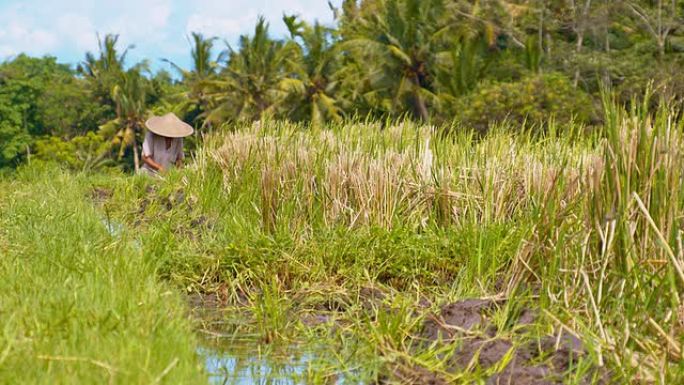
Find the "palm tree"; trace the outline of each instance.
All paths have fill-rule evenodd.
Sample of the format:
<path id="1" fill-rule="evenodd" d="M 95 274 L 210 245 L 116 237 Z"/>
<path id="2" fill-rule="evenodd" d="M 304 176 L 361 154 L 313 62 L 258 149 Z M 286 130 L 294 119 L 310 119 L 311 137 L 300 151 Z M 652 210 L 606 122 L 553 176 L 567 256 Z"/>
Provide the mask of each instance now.
<path id="1" fill-rule="evenodd" d="M 209 99 L 206 94 L 207 90 L 207 82 L 216 77 L 218 65 L 213 53 L 215 37 L 206 38 L 200 33 L 192 32 L 190 43 L 191 47 L 192 67 L 190 70 L 186 70 L 169 60 L 165 59 L 163 60 L 170 64 L 182 77 L 187 90 L 182 94 L 184 101 L 179 109 L 185 111 L 191 115 L 191 119 L 203 118 L 208 109 L 209 103 Z"/>
<path id="2" fill-rule="evenodd" d="M 119 53 L 117 47 L 119 35 L 108 34 L 102 39 L 98 38 L 98 43 L 99 55 L 97 58 L 92 52 L 87 52 L 85 60 L 79 66 L 79 72 L 93 78 L 97 78 L 106 74 L 119 72 L 123 70 L 125 59 L 131 46 L 127 47 L 122 53 Z"/>
<path id="3" fill-rule="evenodd" d="M 133 147 L 134 166 L 136 173 L 140 168 L 139 162 L 138 139 L 141 135 L 147 108 L 146 101 L 148 93 L 148 80 L 141 74 L 146 65 L 140 64 L 124 72 L 120 73 L 118 81 L 111 91 L 111 96 L 116 104 L 116 118 L 111 120 L 100 127 L 103 136 L 112 138 L 113 144 L 119 146 L 118 156 L 120 160 L 124 156 L 126 148 Z"/>
<path id="4" fill-rule="evenodd" d="M 464 37 L 440 57 L 441 64 L 436 71 L 436 80 L 440 93 L 441 98 L 452 101 L 468 93 L 474 89 L 484 77 L 488 69 L 494 58 L 493 54 L 489 52 L 489 43 L 486 36 L 476 36 L 472 38 Z"/>
<path id="5" fill-rule="evenodd" d="M 336 79 L 336 74 L 339 68 L 333 30 L 317 23 L 312 26 L 304 22 L 298 21 L 296 16 L 284 16 L 284 21 L 290 33 L 292 41 L 297 44 L 295 54 L 288 61 L 292 74 L 280 83 L 293 100 L 294 110 L 292 115 L 298 118 L 308 118 L 315 127 L 329 120 L 338 121 L 342 118 L 342 113 L 335 98 L 335 92 L 340 84 Z"/>
<path id="6" fill-rule="evenodd" d="M 192 34 L 191 32 L 192 40 L 191 56 L 193 61 L 192 71 L 185 76 L 190 79 L 205 79 L 216 74 L 217 67 L 218 67 L 217 63 L 213 58 L 213 48 L 216 37 L 205 38 L 202 34 L 193 32 Z"/>
<path id="7" fill-rule="evenodd" d="M 244 35 L 240 37 L 238 51 L 229 46 L 223 54 L 227 59 L 227 66 L 216 81 L 211 82 L 211 95 L 214 106 L 207 116 L 208 121 L 219 121 L 231 116 L 241 119 L 253 120 L 262 118 L 264 114 L 275 113 L 283 99 L 284 93 L 279 85 L 286 75 L 285 67 L 289 56 L 293 51 L 291 46 L 281 41 L 270 39 L 268 31 L 268 25 L 262 16 L 257 22 L 253 37 Z"/>
<path id="8" fill-rule="evenodd" d="M 125 48 L 123 52 L 119 52 L 117 47 L 119 39 L 119 35 L 107 34 L 102 40 L 98 35 L 98 56 L 90 52 L 86 53 L 85 60 L 77 66 L 77 71 L 89 82 L 91 90 L 96 98 L 104 105 L 110 106 L 113 110 L 115 103 L 111 98 L 111 90 L 118 81 L 121 74 L 124 70 L 125 60 L 131 46 Z"/>
<path id="9" fill-rule="evenodd" d="M 437 53 L 444 49 L 444 37 L 450 26 L 444 22 L 445 0 L 377 0 L 367 7 L 375 11 L 369 14 L 357 9 L 358 13 L 347 25 L 348 40 L 342 45 L 354 52 L 363 63 L 380 63 L 376 71 L 368 72 L 373 74 L 372 88 L 381 89 L 388 93 L 394 110 L 402 110 L 407 102 L 416 119 L 429 120 L 428 99 L 437 99 L 433 93 L 433 72 Z"/>

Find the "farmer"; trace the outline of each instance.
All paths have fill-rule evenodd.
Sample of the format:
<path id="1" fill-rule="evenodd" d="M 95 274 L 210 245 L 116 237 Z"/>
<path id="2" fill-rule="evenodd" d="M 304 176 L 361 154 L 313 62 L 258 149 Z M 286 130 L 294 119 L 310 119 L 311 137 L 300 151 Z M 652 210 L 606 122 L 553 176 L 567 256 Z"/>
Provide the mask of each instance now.
<path id="1" fill-rule="evenodd" d="M 145 124 L 148 129 L 143 144 L 142 159 L 144 164 L 141 168 L 141 172 L 152 175 L 164 172 L 174 166 L 180 167 L 184 158 L 183 145 L 183 138 L 193 134 L 194 130 L 191 126 L 182 121 L 172 112 L 162 116 L 154 116 L 147 120 Z"/>

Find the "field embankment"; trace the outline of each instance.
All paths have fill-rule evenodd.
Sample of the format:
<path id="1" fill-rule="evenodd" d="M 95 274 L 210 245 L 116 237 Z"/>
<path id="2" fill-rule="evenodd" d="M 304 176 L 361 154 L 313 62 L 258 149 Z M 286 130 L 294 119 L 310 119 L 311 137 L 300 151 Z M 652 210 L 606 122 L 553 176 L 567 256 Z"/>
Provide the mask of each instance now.
<path id="1" fill-rule="evenodd" d="M 86 177 L 69 175 L 58 171 L 36 172 L 25 170 L 15 180 L 0 180 L 0 384 L 157 384 L 165 383 L 190 384 L 207 382 L 195 352 L 196 343 L 191 324 L 186 317 L 185 303 L 179 293 L 155 275 L 155 261 L 149 259 L 130 242 L 132 234 L 114 237 L 107 232 L 103 215 L 95 210 L 90 200 L 86 199 L 92 185 Z"/>

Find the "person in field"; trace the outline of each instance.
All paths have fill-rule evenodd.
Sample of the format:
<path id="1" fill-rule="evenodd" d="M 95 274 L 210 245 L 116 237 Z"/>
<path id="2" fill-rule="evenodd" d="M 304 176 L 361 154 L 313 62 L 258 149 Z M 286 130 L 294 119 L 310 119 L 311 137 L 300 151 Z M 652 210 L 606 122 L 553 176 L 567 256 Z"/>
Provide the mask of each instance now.
<path id="1" fill-rule="evenodd" d="M 194 131 L 192 127 L 181 120 L 172 112 L 162 116 L 154 116 L 146 121 L 147 132 L 144 139 L 142 155 L 143 165 L 140 169 L 142 173 L 153 175 L 164 172 L 173 167 L 180 167 L 184 158 L 183 143 L 183 138 L 192 135 Z"/>

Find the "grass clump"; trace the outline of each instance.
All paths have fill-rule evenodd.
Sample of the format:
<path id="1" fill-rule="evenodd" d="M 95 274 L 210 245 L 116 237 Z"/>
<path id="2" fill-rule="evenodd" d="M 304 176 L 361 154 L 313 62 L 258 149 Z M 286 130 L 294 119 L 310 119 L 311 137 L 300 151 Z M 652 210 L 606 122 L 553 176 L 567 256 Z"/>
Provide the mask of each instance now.
<path id="1" fill-rule="evenodd" d="M 155 264 L 144 258 L 127 233 L 120 238 L 111 237 L 103 224 L 105 220 L 85 197 L 90 187 L 86 177 L 76 177 L 54 170 L 40 172 L 25 170 L 14 180 L 2 180 L 0 190 L 0 282 L 0 322 L 3 326 L 0 336 L 0 384 L 66 384 L 109 383 L 113 384 L 156 383 L 196 383 L 204 381 L 204 375 L 196 359 L 192 329 L 185 315 L 184 303 L 173 288 L 155 278 Z"/>

